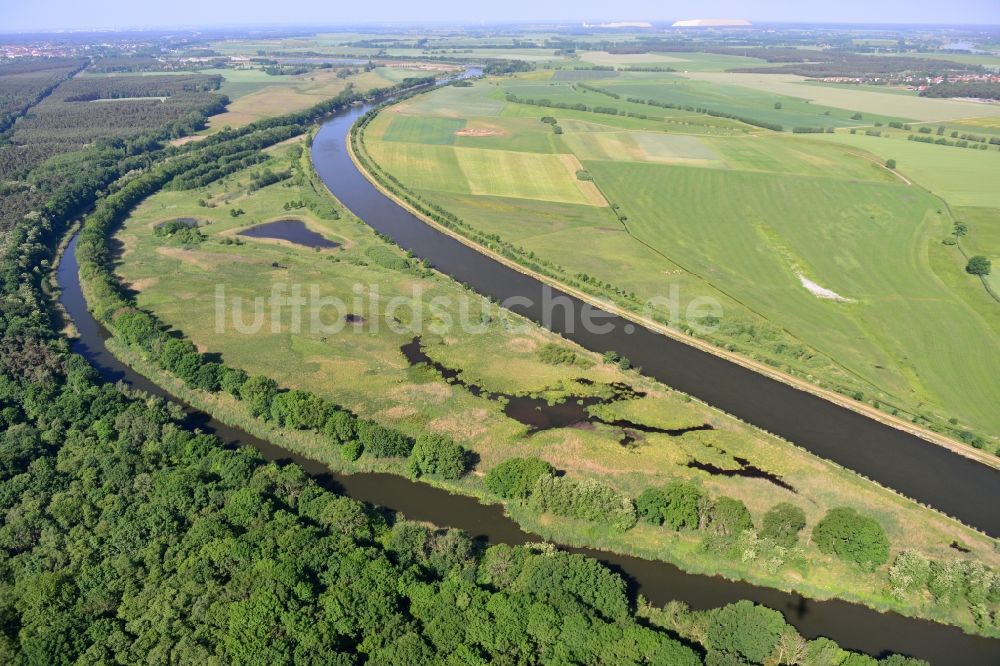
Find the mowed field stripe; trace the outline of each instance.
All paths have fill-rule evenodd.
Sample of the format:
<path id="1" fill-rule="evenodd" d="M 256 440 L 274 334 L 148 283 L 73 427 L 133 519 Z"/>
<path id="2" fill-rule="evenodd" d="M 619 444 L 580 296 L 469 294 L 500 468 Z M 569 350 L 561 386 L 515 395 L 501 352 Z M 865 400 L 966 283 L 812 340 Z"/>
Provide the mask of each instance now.
<path id="1" fill-rule="evenodd" d="M 464 174 L 472 194 L 498 196 L 590 205 L 599 205 L 592 196 L 585 193 L 575 175 L 577 160 L 569 161 L 564 158 L 571 156 L 458 147 L 454 149 L 458 164 Z"/>

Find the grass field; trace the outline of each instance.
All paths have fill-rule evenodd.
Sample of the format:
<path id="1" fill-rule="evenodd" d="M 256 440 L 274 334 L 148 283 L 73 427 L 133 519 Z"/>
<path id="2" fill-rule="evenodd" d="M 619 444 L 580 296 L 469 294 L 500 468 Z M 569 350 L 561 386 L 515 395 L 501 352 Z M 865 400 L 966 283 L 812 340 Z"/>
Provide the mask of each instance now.
<path id="1" fill-rule="evenodd" d="M 447 487 L 480 497 L 484 492 L 481 472 L 513 455 L 539 455 L 574 477 L 597 478 L 635 496 L 645 487 L 675 478 L 695 479 L 711 492 L 741 498 L 757 516 L 777 501 L 787 500 L 803 506 L 811 525 L 831 506 L 848 503 L 882 520 L 897 548 L 914 547 L 936 557 L 951 557 L 950 542 L 960 540 L 985 562 L 1000 565 L 991 540 L 794 447 L 634 373 L 601 362 L 600 358 L 486 303 L 474 299 L 476 334 L 430 326 L 460 316 L 459 298 L 472 296 L 451 280 L 416 268 L 389 268 L 371 258 L 379 254 L 402 256 L 344 210 L 338 220 L 303 209 L 284 211 L 286 202 L 326 197 L 311 181 L 304 161 L 279 146 L 267 167 L 278 170 L 293 166 L 301 176 L 249 193 L 250 171 L 238 172 L 197 192 L 162 191 L 146 200 L 117 233 L 123 249 L 119 273 L 138 293 L 138 303 L 193 340 L 200 349 L 219 354 L 229 364 L 274 377 L 282 386 L 309 389 L 361 414 L 414 435 L 428 430 L 450 435 L 479 456 L 478 471 Z M 735 576 L 821 596 L 834 595 L 968 625 L 971 620 L 964 608 L 934 609 L 925 599 L 891 600 L 882 582 L 884 573 L 863 573 L 805 546 L 800 564 L 774 573 L 701 550 L 693 533 L 671 533 L 642 525 L 622 536 L 583 522 L 520 513 L 515 516 L 539 533 L 676 562 L 691 570 Z M 600 391 L 609 382 L 625 382 L 647 393 L 643 398 L 603 408 L 603 416 L 675 428 L 710 422 L 716 429 L 676 437 L 649 433 L 634 447 L 621 447 L 617 430 L 607 427 L 553 429 L 528 436 L 525 426 L 503 415 L 502 404 L 445 382 L 432 373 L 408 367 L 398 348 L 412 336 L 419 319 L 388 307 L 391 298 L 424 312 L 424 341 L 431 358 L 463 371 L 463 377 L 493 391 L 559 397 Z M 228 299 L 268 297 L 274 284 L 301 285 L 304 295 L 315 285 L 321 297 L 341 297 L 352 313 L 365 315 L 367 323 L 320 331 L 296 330 L 289 315 L 251 335 L 216 325 L 217 291 L 222 284 Z M 341 469 L 403 472 L 403 462 L 362 457 L 357 463 L 346 463 L 324 440 L 301 432 L 280 432 L 247 417 L 239 402 L 192 391 L 161 377 L 177 393 L 227 420 Z M 341 247 L 320 251 L 292 245 L 248 239 L 237 245 L 220 242 L 263 220 L 299 218 Z M 796 495 L 760 479 L 713 476 L 686 466 L 692 459 L 732 467 L 737 456 L 780 475 L 799 491 Z M 196 218 L 207 240 L 188 248 L 155 234 L 158 223 L 179 217 Z M 570 347 L 586 364 L 558 367 L 540 362 L 537 351 L 546 343 Z M 558 210 L 598 211 L 593 206 L 541 203 Z M 420 310 L 436 297 L 442 310 Z M 246 213 L 235 219 L 228 212 L 236 205 Z M 152 370 L 136 357 L 129 360 L 147 372 Z M 320 319 L 328 325 L 335 321 L 327 311 Z M 312 321 L 309 306 L 300 321 Z"/>
<path id="2" fill-rule="evenodd" d="M 807 82 L 805 78 L 793 75 L 748 73 L 720 73 L 691 73 L 688 78 L 707 83 L 742 89 L 746 91 L 753 91 L 758 95 L 767 94 L 772 103 L 778 99 L 805 98 L 810 104 L 838 110 L 831 113 L 836 117 L 844 118 L 844 112 L 862 112 L 866 115 L 864 123 L 852 122 L 844 124 L 869 124 L 876 120 L 885 122 L 889 119 L 910 119 L 924 121 L 948 120 L 971 117 L 1000 117 L 1000 106 L 946 99 L 940 99 L 873 90 L 869 87 L 818 85 Z M 753 104 L 754 94 L 747 92 L 737 98 L 740 103 Z M 794 107 L 785 108 L 801 108 L 799 101 Z"/>
<path id="3" fill-rule="evenodd" d="M 681 71 L 723 71 L 727 69 L 741 67 L 765 67 L 770 65 L 763 59 L 706 53 L 679 53 L 612 54 L 605 51 L 584 51 L 579 53 L 581 61 L 595 65 L 627 68 L 631 66 L 653 66 L 668 67 Z"/>
<path id="4" fill-rule="evenodd" d="M 408 135 L 406 144 L 383 140 L 393 135 L 395 108 L 379 116 L 366 131 L 366 145 L 377 162 L 425 198 L 438 203 L 481 231 L 494 234 L 561 267 L 568 280 L 583 273 L 644 301 L 678 288 L 682 307 L 703 296 L 719 300 L 726 314 L 709 340 L 895 412 L 952 432 L 967 428 L 995 442 L 1000 426 L 993 390 L 1000 372 L 1000 311 L 978 281 L 966 275 L 960 252 L 942 244 L 954 221 L 939 195 L 952 205 L 1000 210 L 992 175 L 1000 172 L 1000 153 L 907 142 L 906 131 L 885 132 L 891 139 L 847 133 L 797 135 L 747 128 L 731 121 L 719 129 L 715 118 L 687 112 L 683 121 L 707 124 L 694 131 L 668 122 L 501 102 L 505 89 L 519 96 L 626 108 L 625 95 L 670 99 L 678 93 L 763 118 L 808 113 L 832 123 L 858 123 L 849 107 L 826 113 L 802 98 L 773 109 L 774 96 L 740 86 L 658 79 L 654 75 L 623 73 L 594 83 L 623 95 L 619 100 L 563 82 L 496 80 L 461 89 L 436 91 L 405 103 L 401 113 L 487 124 L 499 130 L 482 149 L 451 161 L 452 149 L 439 150 L 435 131 Z M 606 208 L 584 206 L 550 177 L 559 154 L 577 157 L 601 193 L 628 218 L 624 225 Z M 557 136 L 504 124 L 554 115 L 564 133 Z M 993 212 L 977 214 L 973 227 L 990 227 L 982 236 L 983 252 L 995 257 Z M 816 296 L 803 279 L 841 295 L 844 302 Z M 439 169 L 416 157 L 397 155 L 447 155 Z M 833 90 L 843 103 L 867 91 Z M 896 159 L 901 177 L 882 166 L 889 157 Z M 917 105 L 936 100 L 887 95 Z M 523 151 L 533 139 L 545 156 Z M 506 136 L 518 136 L 518 147 L 504 145 Z M 942 345 L 942 336 L 962 344 Z"/>
<path id="5" fill-rule="evenodd" d="M 225 79 L 220 91 L 232 100 L 225 113 L 214 116 L 210 119 L 210 129 L 216 130 L 226 126 L 238 127 L 260 119 L 307 108 L 338 94 L 350 83 L 360 90 L 365 90 L 392 85 L 394 80 L 382 75 L 379 70 L 364 72 L 345 78 L 337 78 L 336 69 L 315 71 L 306 74 L 290 76 L 272 76 L 259 69 L 212 69 L 202 71 L 207 74 L 219 74 Z M 424 75 L 416 70 L 412 70 L 410 76 Z"/>
<path id="6" fill-rule="evenodd" d="M 682 78 L 672 77 L 666 78 L 656 73 L 628 73 L 628 75 L 601 83 L 600 86 L 625 96 L 649 99 L 685 106 L 702 107 L 782 125 L 787 131 L 796 126 L 815 127 L 836 127 L 857 125 L 858 121 L 850 117 L 857 111 L 871 111 L 870 123 L 875 120 L 883 122 L 911 116 L 896 116 L 883 105 L 879 110 L 843 107 L 844 94 L 840 91 L 794 85 L 790 82 L 783 86 L 775 82 L 786 77 L 765 74 L 689 73 Z M 755 86 L 743 84 L 751 82 L 761 82 Z M 910 98 L 900 98 L 905 102 L 910 102 Z M 861 91 L 846 91 L 857 94 Z"/>

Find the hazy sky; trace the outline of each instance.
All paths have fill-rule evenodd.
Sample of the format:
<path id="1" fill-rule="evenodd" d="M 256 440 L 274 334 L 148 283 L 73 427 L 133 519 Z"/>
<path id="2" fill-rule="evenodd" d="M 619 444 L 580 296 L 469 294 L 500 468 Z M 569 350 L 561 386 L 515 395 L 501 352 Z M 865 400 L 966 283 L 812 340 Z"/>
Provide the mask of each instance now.
<path id="1" fill-rule="evenodd" d="M 473 23 L 477 22 L 561 20 L 572 21 L 661 21 L 686 18 L 745 18 L 758 21 L 873 23 L 937 23 L 1000 24 L 1000 0 L 838 0 L 834 2 L 775 0 L 681 0 L 503 0 L 498 2 L 439 0 L 374 0 L 367 2 L 340 0 L 284 0 L 264 2 L 257 0 L 0 0 L 0 33 L 17 30 L 234 25 L 274 23 L 302 25 L 347 23 L 426 22 Z"/>

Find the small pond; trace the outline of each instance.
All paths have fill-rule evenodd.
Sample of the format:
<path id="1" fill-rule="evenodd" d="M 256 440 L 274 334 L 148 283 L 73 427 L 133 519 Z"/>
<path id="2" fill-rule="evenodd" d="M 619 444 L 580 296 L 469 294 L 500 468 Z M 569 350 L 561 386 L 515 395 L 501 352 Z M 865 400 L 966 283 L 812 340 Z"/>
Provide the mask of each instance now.
<path id="1" fill-rule="evenodd" d="M 240 231 L 239 235 L 244 237 L 274 239 L 284 240 L 300 245 L 316 248 L 335 248 L 341 244 L 329 240 L 322 235 L 308 228 L 303 221 L 294 219 L 286 219 L 260 224 Z"/>

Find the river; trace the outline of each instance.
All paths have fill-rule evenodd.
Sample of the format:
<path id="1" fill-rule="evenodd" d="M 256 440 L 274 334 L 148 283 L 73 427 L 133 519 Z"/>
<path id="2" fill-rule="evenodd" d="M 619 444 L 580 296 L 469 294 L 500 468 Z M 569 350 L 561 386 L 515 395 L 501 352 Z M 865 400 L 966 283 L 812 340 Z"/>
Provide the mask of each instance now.
<path id="1" fill-rule="evenodd" d="M 839 600 L 817 601 L 797 595 L 712 576 L 689 574 L 670 564 L 584 548 L 563 547 L 568 551 L 594 557 L 622 575 L 628 583 L 631 595 L 641 594 L 657 606 L 678 599 L 697 609 L 711 608 L 746 598 L 778 610 L 806 637 L 828 636 L 846 648 L 879 655 L 890 651 L 921 657 L 933 663 L 966 666 L 1000 663 L 1000 641 L 969 635 L 954 627 L 882 612 Z M 475 538 L 491 543 L 518 544 L 540 540 L 506 517 L 499 505 L 485 505 L 472 498 L 456 495 L 395 475 L 372 473 L 345 475 L 335 473 L 326 466 L 224 424 L 186 405 L 188 425 L 216 435 L 228 446 L 254 446 L 268 460 L 295 462 L 324 486 L 358 500 L 401 512 L 408 518 L 463 529 Z M 57 270 L 60 300 L 79 333 L 71 348 L 88 359 L 107 381 L 122 381 L 147 392 L 176 400 L 163 389 L 119 361 L 106 348 L 107 331 L 89 314 L 79 283 L 78 266 L 75 255 L 77 238 L 72 239 Z M 344 154 L 346 130 L 364 109 L 355 108 L 327 122 L 314 144 L 314 153 L 322 157 L 322 177 L 357 212 L 358 199 L 344 188 L 359 187 L 366 197 L 365 221 L 376 220 L 374 227 L 380 230 L 390 214 L 397 223 L 429 228 L 411 216 L 408 222 L 398 215 L 410 215 L 372 188 Z M 458 264 L 490 270 L 488 258 L 471 251 L 456 257 Z M 462 249 L 466 247 L 442 235 Z"/>
<path id="2" fill-rule="evenodd" d="M 346 135 L 354 120 L 367 109 L 357 107 L 326 122 L 313 140 L 312 153 L 316 170 L 331 192 L 362 220 L 454 279 L 498 300 L 525 298 L 531 305 L 515 305 L 510 309 L 595 352 L 617 351 L 632 361 L 643 373 L 778 436 L 956 518 L 995 537 L 1000 536 L 1000 511 L 995 510 L 1000 494 L 1000 471 L 749 369 L 605 312 L 599 322 L 614 329 L 604 333 L 589 332 L 582 321 L 589 307 L 577 298 L 543 285 L 539 280 L 514 270 L 425 223 L 379 191 L 357 170 L 346 149 Z M 542 305 L 555 299 L 567 299 L 573 307 L 545 309 Z"/>

